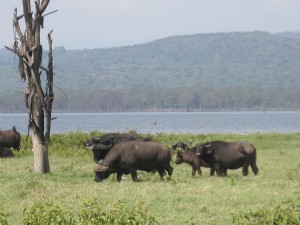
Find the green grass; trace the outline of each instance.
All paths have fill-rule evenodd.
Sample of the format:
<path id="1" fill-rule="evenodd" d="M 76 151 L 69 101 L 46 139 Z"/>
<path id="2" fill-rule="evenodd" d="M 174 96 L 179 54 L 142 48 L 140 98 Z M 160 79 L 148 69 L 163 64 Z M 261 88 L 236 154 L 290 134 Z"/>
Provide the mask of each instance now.
<path id="1" fill-rule="evenodd" d="M 0 159 L 0 207 L 1 211 L 0 220 L 3 213 L 8 213 L 8 224 L 22 224 L 23 209 L 29 209 L 36 203 L 48 200 L 71 212 L 75 212 L 81 209 L 86 201 L 95 201 L 101 205 L 108 207 L 121 201 L 128 207 L 133 207 L 140 204 L 161 224 L 233 224 L 234 216 L 253 211 L 263 209 L 273 210 L 287 200 L 299 201 L 300 193 L 300 134 L 255 133 L 246 135 L 224 134 L 195 135 L 189 134 L 155 134 L 152 138 L 170 146 L 178 141 L 198 143 L 216 139 L 228 141 L 248 140 L 256 146 L 258 154 L 257 164 L 260 170 L 258 176 L 254 176 L 250 168 L 248 177 L 243 177 L 241 169 L 237 170 L 229 170 L 227 178 L 209 177 L 209 169 L 203 168 L 203 175 L 191 177 L 191 167 L 185 164 L 178 165 L 172 164 L 174 171 L 171 179 L 160 180 L 159 175 L 138 171 L 139 182 L 133 183 L 129 175 L 120 183 L 116 182 L 116 178 L 114 174 L 102 183 L 94 183 L 92 154 L 83 148 L 83 141 L 93 134 L 101 134 L 96 132 L 89 134 L 77 132 L 76 133 L 58 134 L 53 134 L 49 154 L 51 174 L 38 175 L 33 173 L 33 156 L 31 150 L 31 141 L 22 140 L 22 151 L 16 154 L 15 158 Z"/>

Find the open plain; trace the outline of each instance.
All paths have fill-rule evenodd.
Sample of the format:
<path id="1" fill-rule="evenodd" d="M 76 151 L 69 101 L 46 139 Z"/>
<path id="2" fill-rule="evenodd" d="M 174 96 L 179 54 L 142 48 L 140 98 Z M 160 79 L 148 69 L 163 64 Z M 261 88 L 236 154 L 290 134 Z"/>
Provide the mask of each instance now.
<path id="1" fill-rule="evenodd" d="M 295 202 L 299 207 L 300 187 L 300 133 L 289 134 L 269 133 L 254 133 L 245 135 L 237 134 L 210 134 L 204 135 L 182 134 L 167 134 L 159 133 L 155 135 L 146 135 L 169 146 L 179 141 L 196 143 L 214 140 L 236 141 L 245 140 L 252 142 L 256 147 L 258 153 L 257 158 L 257 164 L 259 168 L 259 176 L 254 176 L 250 168 L 248 177 L 243 177 L 241 169 L 228 171 L 228 177 L 209 176 L 209 169 L 202 168 L 203 175 L 192 177 L 192 169 L 188 164 L 174 165 L 175 155 L 173 155 L 173 165 L 174 170 L 172 178 L 161 180 L 158 174 L 149 173 L 138 171 L 138 182 L 132 182 L 129 174 L 118 184 L 115 175 L 111 175 L 108 179 L 100 183 L 94 182 L 92 153 L 84 149 L 83 142 L 93 135 L 102 135 L 94 131 L 90 133 L 72 132 L 64 134 L 53 134 L 49 152 L 51 173 L 39 175 L 33 173 L 33 158 L 31 150 L 31 140 L 22 139 L 22 150 L 13 158 L 0 159 L 0 208 L 5 211 L 8 219 L 8 224 L 23 224 L 24 209 L 29 210 L 34 204 L 45 201 L 49 201 L 67 211 L 75 214 L 85 207 L 85 202 L 95 202 L 102 207 L 109 207 L 121 203 L 127 207 L 135 207 L 139 205 L 160 224 L 233 224 L 233 219 L 239 214 L 252 211 L 257 211 L 265 209 L 272 210 L 288 201 Z"/>

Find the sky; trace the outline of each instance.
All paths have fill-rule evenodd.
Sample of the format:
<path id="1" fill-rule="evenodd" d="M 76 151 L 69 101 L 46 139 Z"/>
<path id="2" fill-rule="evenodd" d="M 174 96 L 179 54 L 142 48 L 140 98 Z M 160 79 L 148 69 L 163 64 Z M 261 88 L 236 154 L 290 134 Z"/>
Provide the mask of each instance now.
<path id="1" fill-rule="evenodd" d="M 272 33 L 300 30 L 300 0 L 84 0 L 51 0 L 46 11 L 46 13 L 56 10 L 58 11 L 45 17 L 44 24 L 44 28 L 41 34 L 43 40 L 47 41 L 47 33 L 52 30 L 53 46 L 55 47 L 64 46 L 67 50 L 81 49 L 106 48 L 141 44 L 167 37 L 178 35 L 186 35 L 203 33 L 236 32 L 266 31 Z M 17 7 L 19 16 L 22 12 L 22 0 L 0 0 L 0 47 L 9 46 L 13 43 L 13 34 L 12 21 L 14 9 Z"/>

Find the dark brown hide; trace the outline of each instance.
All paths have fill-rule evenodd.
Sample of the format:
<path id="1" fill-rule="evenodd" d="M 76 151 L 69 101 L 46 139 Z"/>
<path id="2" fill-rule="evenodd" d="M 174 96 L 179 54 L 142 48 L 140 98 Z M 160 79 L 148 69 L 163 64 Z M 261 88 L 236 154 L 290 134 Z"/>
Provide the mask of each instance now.
<path id="1" fill-rule="evenodd" d="M 246 176 L 249 174 L 248 169 L 249 165 L 250 165 L 254 174 L 257 175 L 259 170 L 256 164 L 256 150 L 253 144 L 246 141 L 240 142 L 211 141 L 204 144 L 197 144 L 194 148 L 195 153 L 204 161 L 213 167 L 217 171 L 218 176 L 222 176 L 224 171 L 228 169 L 234 169 L 243 168 L 243 175 Z"/>
<path id="2" fill-rule="evenodd" d="M 204 167 L 211 168 L 211 166 L 209 164 L 202 160 L 191 150 L 189 148 L 188 150 L 180 152 L 177 154 L 175 162 L 177 164 L 186 163 L 192 166 L 192 176 L 194 176 L 197 170 L 199 175 L 202 175 L 201 166 Z M 214 175 L 214 170 L 211 170 L 210 175 Z"/>
<path id="3" fill-rule="evenodd" d="M 98 163 L 99 162 L 103 159 L 104 159 L 107 154 L 114 145 L 120 142 L 126 141 L 139 140 L 144 140 L 143 137 L 135 133 L 130 132 L 128 133 L 110 133 L 103 135 L 99 137 L 93 137 L 85 142 L 84 143 L 84 147 L 89 150 L 92 150 L 93 154 L 94 162 Z M 96 172 L 95 169 L 97 166 L 94 168 L 95 176 L 94 180 L 97 182 L 101 181 L 104 179 L 108 178 L 108 177 L 112 172 L 113 171 L 107 172 Z M 113 172 L 116 173 L 116 171 Z"/>
<path id="4" fill-rule="evenodd" d="M 176 144 L 172 145 L 173 150 L 177 150 L 175 149 L 179 148 L 176 158 L 175 163 L 177 164 L 186 163 L 192 166 L 192 176 L 194 176 L 197 170 L 199 175 L 202 175 L 201 166 L 210 168 L 212 167 L 211 166 L 202 160 L 201 160 L 199 156 L 195 155 L 197 154 L 191 150 L 188 146 L 188 145 L 182 142 L 177 142 Z M 214 175 L 214 171 L 212 168 L 209 175 Z"/>
<path id="5" fill-rule="evenodd" d="M 13 130 L 6 130 L 0 131 L 0 146 L 4 147 L 11 148 L 11 147 L 16 150 L 20 150 L 20 148 L 21 136 L 19 132 L 17 132 L 15 126 L 11 129 Z"/>
<path id="6" fill-rule="evenodd" d="M 141 170 L 143 171 L 150 172 L 154 170 L 158 171 L 161 178 L 163 178 L 166 170 L 169 176 L 172 176 L 173 169 L 170 164 L 171 156 L 171 152 L 169 148 L 161 143 L 149 141 L 150 142 L 132 141 L 127 141 L 118 143 L 111 148 L 109 152 L 103 160 L 103 162 L 97 165 L 97 173 L 102 173 L 113 171 L 117 171 L 117 180 L 120 181 L 123 174 L 129 174 L 130 172 L 133 181 L 137 181 L 137 170 Z"/>
<path id="7" fill-rule="evenodd" d="M 9 148 L 5 147 L 1 147 L 0 145 L 0 158 L 2 158 L 13 157 L 14 155 L 13 151 Z"/>

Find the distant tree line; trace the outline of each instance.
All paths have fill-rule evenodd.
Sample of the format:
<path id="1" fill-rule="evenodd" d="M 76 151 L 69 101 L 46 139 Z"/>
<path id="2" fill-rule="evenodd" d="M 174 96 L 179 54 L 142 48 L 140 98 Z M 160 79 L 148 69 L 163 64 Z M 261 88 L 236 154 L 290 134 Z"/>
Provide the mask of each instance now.
<path id="1" fill-rule="evenodd" d="M 289 89 L 285 88 L 279 89 L 274 89 L 234 87 L 227 87 L 211 89 L 198 87 L 167 89 L 133 89 L 90 91 L 80 91 L 65 93 L 57 91 L 56 98 L 54 102 L 54 111 L 61 112 L 117 112 L 140 111 L 183 111 L 187 112 L 198 111 L 232 111 L 255 110 L 300 110 L 300 89 Z M 21 94 L 20 98 L 7 96 L 0 99 L 0 112 L 26 112 Z"/>

